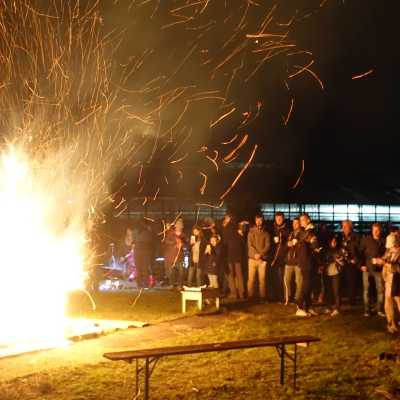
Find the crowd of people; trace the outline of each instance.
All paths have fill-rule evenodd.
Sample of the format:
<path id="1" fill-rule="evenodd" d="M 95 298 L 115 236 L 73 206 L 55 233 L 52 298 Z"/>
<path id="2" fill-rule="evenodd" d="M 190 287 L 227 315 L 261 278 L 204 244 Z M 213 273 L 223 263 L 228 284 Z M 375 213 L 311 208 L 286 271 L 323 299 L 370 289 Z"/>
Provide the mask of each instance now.
<path id="1" fill-rule="evenodd" d="M 295 314 L 300 317 L 315 316 L 322 312 L 335 316 L 340 315 L 342 299 L 346 298 L 350 308 L 356 305 L 358 292 L 361 287 L 365 318 L 374 314 L 387 320 L 387 330 L 392 333 L 398 332 L 398 313 L 400 309 L 400 234 L 394 227 L 385 238 L 381 225 L 373 223 L 370 234 L 361 236 L 353 230 L 353 223 L 349 220 L 342 221 L 340 235 L 324 229 L 317 231 L 308 214 L 304 213 L 289 223 L 282 212 L 277 212 L 268 229 L 262 214 L 256 215 L 252 225 L 247 221 L 239 221 L 230 214 L 226 214 L 221 224 L 213 223 L 193 226 L 188 236 L 185 232 L 183 219 L 179 218 L 172 224 L 166 226 L 162 236 L 161 249 L 164 260 L 165 281 L 173 289 L 181 290 L 184 285 L 193 286 L 207 285 L 218 289 L 230 299 L 264 302 L 279 302 L 285 305 L 293 303 L 297 306 Z M 134 235 L 132 229 L 128 228 L 122 246 L 120 261 L 128 265 L 130 279 L 135 279 L 139 288 L 148 286 L 153 254 L 151 250 L 154 239 L 149 228 L 145 226 Z"/>

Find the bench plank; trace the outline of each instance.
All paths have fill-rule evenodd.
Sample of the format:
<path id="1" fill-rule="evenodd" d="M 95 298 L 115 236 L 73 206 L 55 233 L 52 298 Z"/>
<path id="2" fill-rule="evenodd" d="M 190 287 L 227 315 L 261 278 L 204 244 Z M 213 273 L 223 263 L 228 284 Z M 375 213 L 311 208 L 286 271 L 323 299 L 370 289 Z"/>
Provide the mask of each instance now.
<path id="1" fill-rule="evenodd" d="M 316 342 L 321 340 L 319 338 L 311 336 L 284 336 L 280 337 L 269 337 L 261 339 L 242 340 L 237 341 L 201 344 L 184 346 L 166 347 L 128 351 L 104 353 L 104 357 L 113 361 L 130 361 L 134 359 L 156 357 L 191 354 L 239 349 L 274 346 Z"/>

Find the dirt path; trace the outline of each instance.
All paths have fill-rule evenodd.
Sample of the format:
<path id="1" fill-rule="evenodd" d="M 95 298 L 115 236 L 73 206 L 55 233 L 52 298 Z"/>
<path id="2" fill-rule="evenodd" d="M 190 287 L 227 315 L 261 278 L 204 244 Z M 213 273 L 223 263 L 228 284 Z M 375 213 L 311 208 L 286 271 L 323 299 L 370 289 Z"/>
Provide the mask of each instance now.
<path id="1" fill-rule="evenodd" d="M 83 340 L 67 347 L 43 351 L 31 354 L 27 354 L 15 357 L 0 359 L 0 381 L 8 380 L 40 372 L 51 372 L 51 370 L 67 366 L 76 366 L 82 364 L 95 364 L 106 360 L 101 356 L 105 352 L 124 350 L 151 346 L 152 342 L 158 341 L 179 336 L 184 337 L 189 335 L 193 330 L 202 329 L 217 324 L 219 325 L 228 323 L 239 318 L 238 314 L 228 312 L 220 314 L 184 317 L 173 321 L 164 322 L 146 327 L 142 328 L 136 328 L 118 332 L 93 339 Z"/>

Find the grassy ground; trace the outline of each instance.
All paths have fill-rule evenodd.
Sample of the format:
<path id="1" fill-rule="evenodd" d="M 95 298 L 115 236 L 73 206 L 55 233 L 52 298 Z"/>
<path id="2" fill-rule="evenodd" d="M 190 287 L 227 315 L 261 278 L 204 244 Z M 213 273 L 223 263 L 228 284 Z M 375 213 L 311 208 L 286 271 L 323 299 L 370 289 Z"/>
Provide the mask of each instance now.
<path id="1" fill-rule="evenodd" d="M 176 292 L 164 290 L 153 290 L 155 291 L 132 292 L 100 292 L 93 295 L 93 299 L 97 308 L 93 310 L 92 304 L 88 296 L 82 292 L 76 292 L 70 295 L 68 312 L 69 316 L 100 319 L 119 320 L 128 320 L 145 321 L 151 323 L 177 318 L 181 315 L 180 302 L 180 294 Z"/>
<path id="2" fill-rule="evenodd" d="M 309 334 L 319 336 L 323 341 L 300 350 L 299 387 L 294 397 L 290 386 L 282 389 L 279 384 L 279 360 L 274 349 L 244 350 L 166 358 L 157 365 L 151 380 L 151 399 L 158 399 L 366 399 L 400 399 L 400 364 L 390 361 L 378 361 L 378 355 L 384 351 L 395 351 L 400 349 L 399 339 L 384 333 L 384 321 L 375 318 L 365 319 L 360 312 L 346 313 L 338 317 L 321 316 L 309 319 L 297 319 L 293 316 L 294 308 L 273 304 L 228 309 L 222 316 L 203 316 L 201 327 L 195 326 L 196 316 L 170 322 L 168 326 L 172 333 L 175 326 L 177 333 L 166 335 L 161 339 L 154 337 L 144 342 L 138 341 L 135 347 L 151 347 L 221 341 L 268 336 Z M 33 372 L 0 382 L 0 400 L 32 399 L 61 400 L 127 399 L 133 396 L 133 366 L 122 362 L 106 362 L 99 359 L 95 362 L 72 363 L 62 367 L 56 366 L 44 372 Z M 108 298 L 113 305 L 109 316 L 105 298 L 99 299 L 98 317 L 106 316 L 118 319 L 135 319 L 160 320 L 163 315 L 169 319 L 179 311 L 179 299 L 176 294 L 154 293 L 144 293 L 133 309 L 128 300 L 132 297 L 116 295 Z M 142 328 L 140 335 L 145 339 L 147 328 Z M 0 359 L 0 370 L 8 366 Z M 28 355 L 20 358 L 22 363 L 27 361 Z M 129 339 L 126 332 L 123 340 Z M 160 332 L 165 325 L 160 324 Z M 88 311 L 84 306 L 83 313 Z"/>

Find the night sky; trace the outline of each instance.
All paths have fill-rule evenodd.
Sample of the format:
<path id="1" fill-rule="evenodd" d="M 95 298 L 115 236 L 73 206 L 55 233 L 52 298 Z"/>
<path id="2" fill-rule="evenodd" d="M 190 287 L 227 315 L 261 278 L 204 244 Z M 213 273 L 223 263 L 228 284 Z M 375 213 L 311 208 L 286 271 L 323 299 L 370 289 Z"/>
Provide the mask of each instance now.
<path id="1" fill-rule="evenodd" d="M 358 182 L 361 174 L 368 181 L 369 175 L 372 182 L 385 166 L 391 166 L 390 174 L 395 175 L 397 153 L 395 117 L 396 100 L 393 81 L 396 67 L 394 60 L 395 46 L 394 25 L 391 21 L 391 1 L 344 1 L 328 0 L 323 7 L 315 7 L 320 2 L 310 1 L 298 1 L 295 5 L 281 2 L 280 16 L 283 20 L 298 11 L 299 18 L 291 34 L 298 47 L 313 52 L 315 62 L 312 67 L 324 83 L 324 91 L 310 75 L 306 74 L 290 81 L 290 97 L 281 82 L 289 68 L 279 56 L 263 69 L 249 82 L 237 84 L 233 97 L 244 109 L 259 100 L 263 101 L 263 111 L 250 128 L 257 136 L 256 141 L 260 146 L 251 171 L 246 174 L 232 193 L 238 195 L 248 192 L 260 192 L 256 182 L 264 182 L 267 188 L 264 196 L 278 196 L 294 195 L 290 190 L 300 171 L 301 160 L 305 160 L 306 170 L 300 185 L 312 185 L 316 182 Z M 122 53 L 127 53 L 141 45 L 153 47 L 165 58 L 160 65 L 149 68 L 159 68 L 168 74 L 169 54 L 185 54 L 187 38 L 183 37 L 180 29 L 159 36 L 159 26 L 148 25 L 139 42 L 126 42 Z M 177 78 L 186 83 L 194 79 L 189 73 L 196 69 L 196 62 L 185 64 Z M 221 43 L 218 36 L 205 38 L 208 50 L 218 57 Z M 130 24 L 128 16 L 121 14 L 114 8 L 107 11 L 116 25 Z M 283 126 L 282 120 L 287 112 L 292 95 L 295 101 L 292 115 L 287 126 Z M 219 137 L 230 137 L 235 125 L 226 124 L 220 128 Z M 190 115 L 201 127 L 203 117 L 195 113 Z M 196 135 L 205 142 L 213 141 L 214 133 L 208 136 Z M 351 77 L 373 70 L 369 76 L 355 80 Z M 197 83 L 204 78 L 200 70 L 195 79 Z M 217 20 L 227 13 L 220 9 L 221 15 L 213 15 Z M 252 33 L 251 22 L 247 33 Z M 265 5 L 272 2 L 260 2 Z M 223 35 L 224 29 L 218 31 Z"/>
<path id="2" fill-rule="evenodd" d="M 373 186 L 379 177 L 395 179 L 397 174 L 397 100 L 393 81 L 397 69 L 394 0 L 323 0 L 269 1 L 226 0 L 203 2 L 188 2 L 184 0 L 118 1 L 100 1 L 96 11 L 91 0 L 79 2 L 79 7 L 97 15 L 109 60 L 109 88 L 115 91 L 113 110 L 109 113 L 106 132 L 102 140 L 114 140 L 113 152 L 121 151 L 124 168 L 114 167 L 112 188 L 125 197 L 143 197 L 145 203 L 159 196 L 175 195 L 217 201 L 246 194 L 262 200 L 293 200 L 304 191 L 313 194 L 308 188 L 320 188 L 314 193 L 317 201 L 327 200 L 334 190 L 320 185 Z M 74 105 L 73 92 L 69 92 L 68 118 L 79 120 L 85 117 L 82 98 L 90 99 L 92 89 L 88 82 L 85 95 L 78 95 Z M 59 13 L 58 9 L 45 1 L 37 0 L 37 10 L 44 25 L 58 25 L 58 19 L 46 19 L 45 15 Z M 13 97 L 13 85 L 23 87 L 25 73 L 22 67 L 7 87 Z M 0 130 L 9 131 L 13 126 L 13 108 L 0 122 Z M 81 89 L 79 78 L 85 70 L 73 69 L 70 75 Z M 252 162 L 237 184 L 235 179 L 251 158 Z M 292 189 L 300 173 L 303 159 L 305 163 L 305 171 L 296 188 Z M 25 23 L 21 36 L 35 34 Z M 48 71 L 44 68 L 42 80 L 46 92 Z M 135 151 L 123 149 L 124 143 L 129 143 Z M 75 63 L 72 53 L 72 63 L 65 62 L 66 69 Z M 351 79 L 369 71 L 368 75 L 359 79 Z M 20 60 L 13 60 L 16 66 L 25 64 Z M 16 100 L 23 110 L 24 99 Z M 59 30 L 64 30 L 60 13 Z M 87 42 L 93 40 L 88 30 Z M 253 37 L 260 32 L 266 37 Z M 375 189 L 374 196 L 379 196 L 379 189 Z M 8 96 L 3 92 L 4 105 Z"/>

